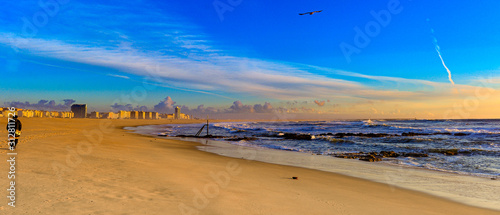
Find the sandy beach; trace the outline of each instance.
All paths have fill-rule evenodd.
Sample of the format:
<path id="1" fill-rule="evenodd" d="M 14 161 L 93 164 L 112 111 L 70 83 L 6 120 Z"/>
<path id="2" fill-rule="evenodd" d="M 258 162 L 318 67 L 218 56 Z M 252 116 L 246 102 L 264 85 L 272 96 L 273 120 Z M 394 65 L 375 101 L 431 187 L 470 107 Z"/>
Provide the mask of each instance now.
<path id="1" fill-rule="evenodd" d="M 143 120 L 116 120 L 21 118 L 23 125 L 23 133 L 17 150 L 15 170 L 16 181 L 15 208 L 8 205 L 9 199 L 4 197 L 0 206 L 0 214 L 500 214 L 498 211 L 469 206 L 420 192 L 389 186 L 385 184 L 328 172 L 221 156 L 198 150 L 199 143 L 150 137 L 132 133 L 121 128 L 128 126 L 175 123 L 192 123 L 197 121 Z M 2 159 L 0 183 L 2 187 L 2 195 L 7 196 L 10 180 L 6 177 L 9 170 L 6 130 L 2 129 L 0 135 L 4 137 L 0 151 Z M 299 177 L 295 181 L 290 177 Z"/>

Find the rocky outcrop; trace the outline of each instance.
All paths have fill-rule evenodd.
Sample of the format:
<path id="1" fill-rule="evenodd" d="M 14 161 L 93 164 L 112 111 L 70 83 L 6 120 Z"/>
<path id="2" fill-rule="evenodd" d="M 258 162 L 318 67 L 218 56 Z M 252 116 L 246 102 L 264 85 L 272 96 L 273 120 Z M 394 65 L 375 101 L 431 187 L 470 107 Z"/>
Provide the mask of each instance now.
<path id="1" fill-rule="evenodd" d="M 402 153 L 401 156 L 406 157 L 428 157 L 428 154 L 422 153 Z"/>
<path id="2" fill-rule="evenodd" d="M 370 162 L 373 162 L 382 161 L 382 156 L 375 155 L 371 154 L 368 155 L 364 156 L 363 155 L 360 159 L 359 157 L 359 160 Z"/>
<path id="3" fill-rule="evenodd" d="M 237 137 L 233 138 L 225 139 L 228 141 L 251 141 L 258 140 L 258 138 L 254 137 Z"/>
<path id="4" fill-rule="evenodd" d="M 393 151 L 381 151 L 380 154 L 381 155 L 384 157 L 398 157 L 401 156 L 397 153 Z"/>
<path id="5" fill-rule="evenodd" d="M 431 153 L 437 153 L 447 155 L 447 156 L 458 155 L 459 153 L 458 149 L 432 149 L 428 151 Z M 467 154 L 467 152 L 464 152 L 464 154 Z"/>
<path id="6" fill-rule="evenodd" d="M 310 140 L 315 139 L 315 137 L 314 135 L 306 134 L 287 133 L 285 133 L 281 136 L 286 139 L 303 140 Z"/>
<path id="7" fill-rule="evenodd" d="M 341 158 L 352 159 L 359 159 L 359 160 L 371 162 L 382 161 L 383 158 L 387 158 L 406 157 L 428 157 L 428 154 L 422 153 L 397 153 L 393 151 L 382 151 L 378 152 L 372 152 L 366 153 L 362 152 L 354 153 L 343 153 L 335 155 L 335 157 Z"/>

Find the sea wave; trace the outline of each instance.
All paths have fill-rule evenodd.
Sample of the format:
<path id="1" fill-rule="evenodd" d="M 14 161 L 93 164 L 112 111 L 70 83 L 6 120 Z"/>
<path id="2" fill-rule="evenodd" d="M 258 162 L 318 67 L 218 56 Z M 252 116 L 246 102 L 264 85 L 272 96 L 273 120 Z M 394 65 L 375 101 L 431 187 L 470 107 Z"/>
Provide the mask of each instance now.
<path id="1" fill-rule="evenodd" d="M 462 172 L 493 174 L 500 173 L 500 167 L 491 166 L 492 161 L 500 164 L 500 120 L 373 120 L 338 121 L 317 121 L 309 122 L 305 121 L 287 122 L 231 122 L 211 123 L 210 128 L 210 134 L 219 136 L 221 140 L 228 139 L 238 140 L 243 139 L 252 139 L 252 141 L 232 141 L 233 144 L 274 149 L 322 154 L 331 154 L 351 152 L 369 152 L 394 151 L 398 153 L 425 153 L 430 156 L 423 158 L 390 158 L 392 159 L 425 168 L 434 166 L 439 169 Z M 203 125 L 197 125 L 173 125 L 169 128 L 163 127 L 160 132 L 170 132 L 176 135 L 183 134 L 194 135 Z M 477 169 L 461 166 L 459 161 L 452 159 L 464 159 L 474 164 Z M 446 154 L 445 150 L 452 150 Z M 457 150 L 456 156 L 453 150 Z"/>

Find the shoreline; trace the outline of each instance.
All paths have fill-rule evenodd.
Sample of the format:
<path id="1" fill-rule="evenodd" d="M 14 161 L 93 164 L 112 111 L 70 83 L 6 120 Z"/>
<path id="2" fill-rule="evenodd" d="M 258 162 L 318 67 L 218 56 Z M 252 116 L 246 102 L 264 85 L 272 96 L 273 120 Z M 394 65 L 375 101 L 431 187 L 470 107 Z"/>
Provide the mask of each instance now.
<path id="1" fill-rule="evenodd" d="M 164 214 L 166 210 L 173 214 L 367 214 L 499 214 L 499 211 L 469 206 L 422 193 L 334 173 L 289 166 L 279 165 L 222 156 L 198 150 L 196 143 L 135 134 L 121 128 L 152 124 L 165 124 L 177 122 L 160 121 L 80 120 L 48 119 L 22 119 L 24 129 L 18 149 L 16 185 L 18 201 L 15 209 L 7 206 L 6 202 L 0 205 L 0 213 L 5 214 L 125 214 L 129 213 Z M 68 168 L 60 175 L 54 171 L 54 163 L 66 164 Z M 92 133 L 95 141 L 86 149 L 79 146 L 89 139 L 87 134 Z M 112 126 L 105 130 L 100 129 L 101 122 L 111 122 Z M 0 186 L 6 186 L 7 177 L 0 177 Z M 0 156 L 6 158 L 5 149 L 1 148 Z M 3 165 L 1 171 L 7 170 Z M 293 181 L 291 177 L 299 177 Z"/>
<path id="2" fill-rule="evenodd" d="M 391 189 L 395 187 L 428 194 L 441 198 L 446 199 L 462 204 L 488 209 L 500 211 L 500 198 L 485 200 L 484 197 L 495 193 L 495 190 L 500 190 L 500 184 L 496 181 L 486 177 L 467 175 L 409 166 L 402 166 L 380 162 L 375 163 L 349 159 L 345 159 L 299 152 L 264 148 L 257 148 L 234 145 L 220 141 L 208 140 L 209 144 L 202 144 L 203 140 L 196 141 L 196 139 L 188 138 L 183 138 L 178 140 L 199 143 L 198 150 L 215 154 L 222 156 L 247 160 L 253 160 L 267 163 L 308 169 L 321 171 L 343 175 L 386 185 Z M 240 154 L 251 154 L 252 150 L 263 155 L 252 158 L 239 157 Z M 478 196 L 474 189 L 483 190 L 489 191 Z M 424 180 L 426 187 L 419 186 Z M 383 174 L 378 174 L 378 172 L 383 172 Z M 446 183 L 446 187 L 441 186 Z M 282 159 L 285 156 L 289 158 Z"/>
<path id="3" fill-rule="evenodd" d="M 328 172 L 357 178 L 387 185 L 392 189 L 396 187 L 428 194 L 467 205 L 500 211 L 500 198 L 494 199 L 488 194 L 494 194 L 496 190 L 500 190 L 500 183 L 490 177 L 464 174 L 436 170 L 404 165 L 400 165 L 383 162 L 365 162 L 357 160 L 337 158 L 329 156 L 316 155 L 308 153 L 267 148 L 263 147 L 244 146 L 231 143 L 227 141 L 220 141 L 201 138 L 175 137 L 164 137 L 151 134 L 138 133 L 133 130 L 124 129 L 131 132 L 147 136 L 151 136 L 159 138 L 192 142 L 199 144 L 198 150 L 222 156 L 246 160 L 252 160 L 267 163 L 308 169 Z M 480 190 L 485 191 L 480 194 L 472 190 Z M 425 181 L 426 186 L 421 188 L 423 181 Z M 383 172 L 382 175 L 376 173 Z"/>

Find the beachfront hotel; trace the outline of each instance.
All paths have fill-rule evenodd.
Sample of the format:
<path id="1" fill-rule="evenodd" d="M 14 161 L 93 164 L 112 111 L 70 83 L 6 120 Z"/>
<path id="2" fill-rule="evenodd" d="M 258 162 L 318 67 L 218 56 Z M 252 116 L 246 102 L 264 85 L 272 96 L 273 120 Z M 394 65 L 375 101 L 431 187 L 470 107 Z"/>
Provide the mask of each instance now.
<path id="1" fill-rule="evenodd" d="M 138 111 L 130 111 L 130 119 L 138 119 Z"/>
<path id="2" fill-rule="evenodd" d="M 138 111 L 138 119 L 145 119 L 145 112 L 141 111 Z"/>
<path id="3" fill-rule="evenodd" d="M 114 112 L 107 112 L 99 114 L 99 112 L 93 112 L 90 114 L 90 118 L 94 118 L 115 119 L 160 119 L 160 116 L 158 112 L 135 111 L 127 111 L 121 110 L 116 113 Z M 94 116 L 97 115 L 98 117 Z"/>
<path id="4" fill-rule="evenodd" d="M 86 113 L 87 109 L 86 104 L 77 104 L 71 106 L 71 111 L 56 111 L 34 110 L 17 108 L 16 113 L 19 117 L 30 118 L 79 118 L 102 119 L 154 119 L 152 120 L 161 119 L 191 119 L 192 117 L 186 114 L 181 113 L 179 107 L 174 114 L 161 114 L 157 112 L 139 111 L 130 111 L 120 110 L 117 112 L 101 112 L 93 111 L 90 113 Z M 0 107 L 0 117 L 8 117 L 9 109 L 5 107 Z"/>
<path id="5" fill-rule="evenodd" d="M 89 118 L 98 119 L 100 118 L 100 114 L 101 113 L 94 111 L 90 113 Z"/>
<path id="6" fill-rule="evenodd" d="M 118 118 L 121 119 L 130 119 L 131 112 L 129 111 L 121 110 L 119 111 L 118 112 Z"/>
<path id="7" fill-rule="evenodd" d="M 73 112 L 65 111 L 51 111 L 37 110 L 23 109 L 17 108 L 15 112 L 19 117 L 32 118 L 71 118 L 75 117 Z M 4 107 L 0 109 L 0 117 L 8 117 L 8 113 L 10 113 L 9 109 Z"/>
<path id="8" fill-rule="evenodd" d="M 8 117 L 9 113 L 11 112 L 8 108 L 2 107 L 0 107 L 0 117 Z"/>
<path id="9" fill-rule="evenodd" d="M 74 114 L 74 117 L 77 118 L 86 118 L 87 116 L 87 105 L 85 104 L 74 104 L 71 106 L 71 110 Z"/>
<path id="10" fill-rule="evenodd" d="M 152 114 L 152 119 L 160 119 L 159 113 L 157 112 L 151 112 Z"/>
<path id="11" fill-rule="evenodd" d="M 170 119 L 193 119 L 193 117 L 189 115 L 182 113 L 181 112 L 181 108 L 177 106 L 174 110 L 175 110 L 173 114 L 162 114 L 158 116 L 159 118 Z"/>
<path id="12" fill-rule="evenodd" d="M 102 113 L 101 118 L 104 119 L 116 119 L 118 118 L 118 114 L 113 112 L 104 112 L 106 113 Z"/>
<path id="13" fill-rule="evenodd" d="M 175 119 L 179 119 L 180 118 L 181 110 L 180 112 L 181 108 L 177 106 L 175 108 Z"/>

